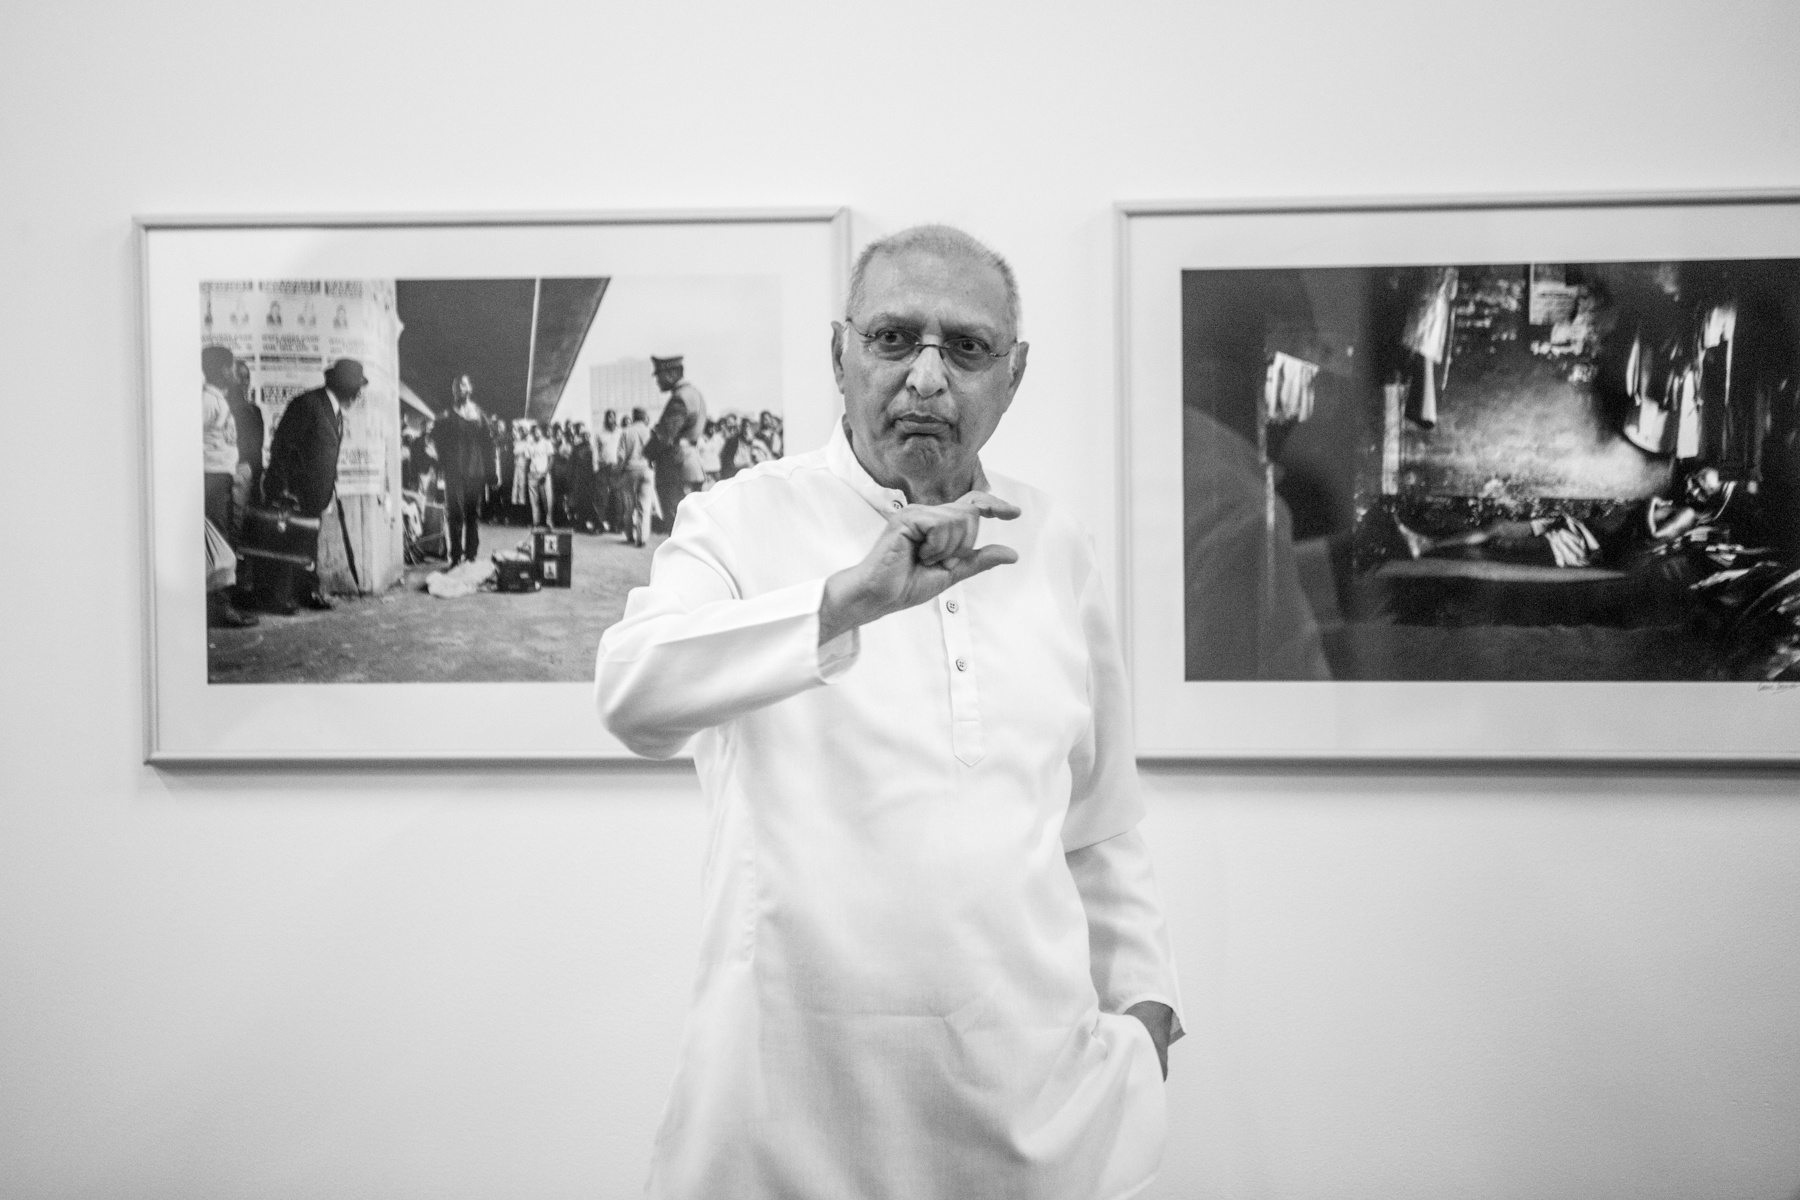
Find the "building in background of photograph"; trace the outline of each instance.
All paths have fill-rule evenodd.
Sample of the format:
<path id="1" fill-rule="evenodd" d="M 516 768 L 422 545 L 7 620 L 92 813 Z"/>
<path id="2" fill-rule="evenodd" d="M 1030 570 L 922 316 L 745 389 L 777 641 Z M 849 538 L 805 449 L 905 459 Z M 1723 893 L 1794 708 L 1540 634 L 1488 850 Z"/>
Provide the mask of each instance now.
<path id="1" fill-rule="evenodd" d="M 590 430 L 601 429 L 605 412 L 617 412 L 620 425 L 629 422 L 634 408 L 643 408 L 652 423 L 666 399 L 657 386 L 650 357 L 646 355 L 640 358 L 625 358 L 593 365 L 590 369 L 590 404 L 588 422 Z"/>
<path id="2" fill-rule="evenodd" d="M 668 397 L 655 380 L 651 357 L 682 357 L 684 378 L 704 395 L 709 419 L 732 414 L 755 421 L 764 410 L 781 418 L 789 406 L 784 390 L 781 350 L 783 301 L 781 279 L 763 274 L 716 275 L 620 275 L 612 278 L 602 310 L 576 359 L 574 370 L 590 379 L 589 395 L 566 389 L 550 418 L 553 422 L 580 421 L 595 430 L 607 408 L 616 409 L 625 423 L 634 407 L 643 407 L 654 426 Z M 829 325 L 821 323 L 820 344 L 829 336 Z"/>

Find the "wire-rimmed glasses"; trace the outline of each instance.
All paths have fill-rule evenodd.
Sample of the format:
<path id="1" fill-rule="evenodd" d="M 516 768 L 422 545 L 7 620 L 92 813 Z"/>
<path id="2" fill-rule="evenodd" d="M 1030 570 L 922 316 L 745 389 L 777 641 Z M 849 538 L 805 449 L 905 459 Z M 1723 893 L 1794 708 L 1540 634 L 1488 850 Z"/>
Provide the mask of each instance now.
<path id="1" fill-rule="evenodd" d="M 860 339 L 871 354 L 884 361 L 898 364 L 911 363 L 927 346 L 936 349 L 945 362 L 963 372 L 972 373 L 988 370 L 997 360 L 1008 358 L 1018 343 L 1004 350 L 996 351 L 984 339 L 971 335 L 957 335 L 938 342 L 926 342 L 918 332 L 901 326 L 883 325 L 865 333 L 846 317 L 843 324 Z"/>

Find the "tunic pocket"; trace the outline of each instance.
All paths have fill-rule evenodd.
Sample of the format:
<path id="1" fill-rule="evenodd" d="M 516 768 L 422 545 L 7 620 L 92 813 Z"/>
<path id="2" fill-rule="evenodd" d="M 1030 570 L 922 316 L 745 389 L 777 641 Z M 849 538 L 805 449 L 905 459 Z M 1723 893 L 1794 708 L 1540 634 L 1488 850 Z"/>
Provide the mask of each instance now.
<path id="1" fill-rule="evenodd" d="M 1122 1200 L 1139 1192 L 1154 1179 L 1161 1163 L 1167 1136 L 1166 1096 L 1154 1040 L 1142 1022 L 1130 1015 L 1102 1013 L 1098 1037 L 1111 1042 L 1120 1059 L 1120 1099 L 1122 1111 L 1117 1135 L 1101 1176 L 1101 1185 L 1097 1191 L 1098 1200 Z"/>

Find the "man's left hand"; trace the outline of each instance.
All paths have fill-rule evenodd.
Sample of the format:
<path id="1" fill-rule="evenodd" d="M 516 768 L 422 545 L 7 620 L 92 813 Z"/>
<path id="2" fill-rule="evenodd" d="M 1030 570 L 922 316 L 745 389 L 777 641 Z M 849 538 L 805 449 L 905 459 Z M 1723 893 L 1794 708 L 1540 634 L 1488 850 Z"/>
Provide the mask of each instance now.
<path id="1" fill-rule="evenodd" d="M 1126 1009 L 1126 1015 L 1134 1017 L 1143 1023 L 1153 1039 L 1165 1081 L 1168 1073 L 1168 1048 L 1173 1026 L 1173 1011 L 1168 1005 L 1155 1001 L 1142 1001 Z"/>
<path id="2" fill-rule="evenodd" d="M 853 628 L 931 600 L 951 586 L 994 567 L 1017 562 L 1017 553 L 1004 545 L 975 546 L 981 517 L 1010 520 L 1022 514 L 1017 506 L 982 491 L 972 491 L 947 505 L 912 504 L 886 517 L 886 526 L 862 562 L 827 577 L 819 612 L 819 645 L 823 645 Z"/>

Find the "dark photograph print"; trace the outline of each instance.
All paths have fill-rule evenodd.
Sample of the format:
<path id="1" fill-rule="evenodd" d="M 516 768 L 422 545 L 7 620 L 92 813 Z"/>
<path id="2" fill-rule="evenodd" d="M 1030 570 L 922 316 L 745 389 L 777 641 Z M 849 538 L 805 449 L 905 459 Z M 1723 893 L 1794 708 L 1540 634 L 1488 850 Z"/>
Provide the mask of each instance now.
<path id="1" fill-rule="evenodd" d="M 1795 681 L 1800 669 L 1800 260 L 1767 259 L 1183 271 L 1181 275 L 1185 677 L 1188 681 Z"/>

